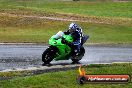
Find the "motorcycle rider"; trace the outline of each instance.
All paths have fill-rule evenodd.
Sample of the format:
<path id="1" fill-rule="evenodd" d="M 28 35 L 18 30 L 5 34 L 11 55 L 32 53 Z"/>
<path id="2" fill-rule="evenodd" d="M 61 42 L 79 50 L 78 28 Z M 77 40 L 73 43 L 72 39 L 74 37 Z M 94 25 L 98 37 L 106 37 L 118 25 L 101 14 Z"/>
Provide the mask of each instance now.
<path id="1" fill-rule="evenodd" d="M 66 45 L 73 46 L 74 47 L 74 51 L 75 55 L 78 55 L 80 51 L 81 43 L 82 38 L 83 36 L 81 27 L 79 27 L 76 23 L 72 23 L 69 25 L 69 29 L 65 32 L 64 33 L 64 34 L 69 35 L 71 35 L 73 38 L 73 42 L 71 43 L 67 43 L 66 41 L 62 41 L 62 42 L 68 44 Z"/>

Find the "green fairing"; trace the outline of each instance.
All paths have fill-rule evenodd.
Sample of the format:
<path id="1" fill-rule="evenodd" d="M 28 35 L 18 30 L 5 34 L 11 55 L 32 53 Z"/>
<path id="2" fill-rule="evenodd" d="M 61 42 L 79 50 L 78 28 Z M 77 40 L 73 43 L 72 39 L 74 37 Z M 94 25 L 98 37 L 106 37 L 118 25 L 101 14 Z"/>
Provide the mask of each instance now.
<path id="1" fill-rule="evenodd" d="M 56 54 L 56 58 L 53 59 L 56 60 L 65 60 L 70 59 L 65 57 L 68 56 L 70 54 L 71 50 L 71 49 L 68 45 L 61 43 L 62 39 L 63 38 L 55 39 L 54 36 L 52 36 L 49 40 L 49 44 L 53 46 L 56 46 L 59 50 L 60 51 Z M 69 35 L 63 35 L 64 38 L 69 42 L 73 42 L 73 38 Z"/>

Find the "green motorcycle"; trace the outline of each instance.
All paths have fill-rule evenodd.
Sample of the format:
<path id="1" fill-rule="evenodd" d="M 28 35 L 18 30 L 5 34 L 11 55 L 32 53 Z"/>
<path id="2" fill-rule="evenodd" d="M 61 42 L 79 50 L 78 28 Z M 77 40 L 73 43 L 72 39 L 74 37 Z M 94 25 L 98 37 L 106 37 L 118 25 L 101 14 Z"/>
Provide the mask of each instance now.
<path id="1" fill-rule="evenodd" d="M 86 41 L 88 38 L 88 36 L 84 36 L 82 39 L 82 41 L 80 51 L 78 55 L 75 55 L 74 52 L 74 46 L 70 46 L 64 43 L 61 42 L 64 41 L 64 40 L 70 43 L 71 42 L 73 42 L 73 40 L 72 36 L 68 35 L 66 35 L 61 31 L 60 30 L 57 34 L 52 36 L 49 40 L 49 42 L 50 46 L 43 52 L 42 57 L 42 62 L 43 60 L 44 64 L 48 64 L 53 60 L 57 61 L 60 60 L 67 60 L 71 59 L 73 62 L 74 63 L 75 63 L 81 60 L 84 55 L 85 51 L 84 47 L 83 46 L 83 45 Z"/>

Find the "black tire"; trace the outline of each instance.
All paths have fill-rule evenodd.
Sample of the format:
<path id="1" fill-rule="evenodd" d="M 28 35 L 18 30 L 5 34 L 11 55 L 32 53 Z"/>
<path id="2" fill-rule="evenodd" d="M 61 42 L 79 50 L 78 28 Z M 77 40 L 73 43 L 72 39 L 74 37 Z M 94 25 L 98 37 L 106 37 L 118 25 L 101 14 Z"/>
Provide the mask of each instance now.
<path id="1" fill-rule="evenodd" d="M 77 79 L 77 83 L 80 84 L 84 84 L 86 82 L 86 78 L 83 76 L 79 76 Z"/>
<path id="2" fill-rule="evenodd" d="M 50 64 L 50 62 L 54 59 L 58 49 L 56 47 L 52 46 L 51 46 L 45 50 L 42 55 L 42 60 L 44 63 L 45 64 Z"/>
<path id="3" fill-rule="evenodd" d="M 81 46 L 80 51 L 81 52 L 77 55 L 73 55 L 71 59 L 73 62 L 74 63 L 76 63 L 80 61 L 84 55 L 85 54 L 85 50 L 83 46 Z"/>

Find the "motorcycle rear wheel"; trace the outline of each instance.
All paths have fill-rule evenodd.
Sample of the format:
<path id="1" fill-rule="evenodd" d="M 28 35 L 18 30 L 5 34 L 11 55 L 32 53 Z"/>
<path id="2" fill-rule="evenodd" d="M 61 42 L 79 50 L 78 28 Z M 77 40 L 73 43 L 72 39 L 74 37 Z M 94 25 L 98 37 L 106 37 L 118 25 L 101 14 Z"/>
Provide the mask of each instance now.
<path id="1" fill-rule="evenodd" d="M 80 53 L 77 55 L 73 55 L 71 59 L 73 62 L 74 63 L 76 63 L 80 61 L 84 55 L 85 54 L 85 50 L 83 46 L 80 48 Z"/>

